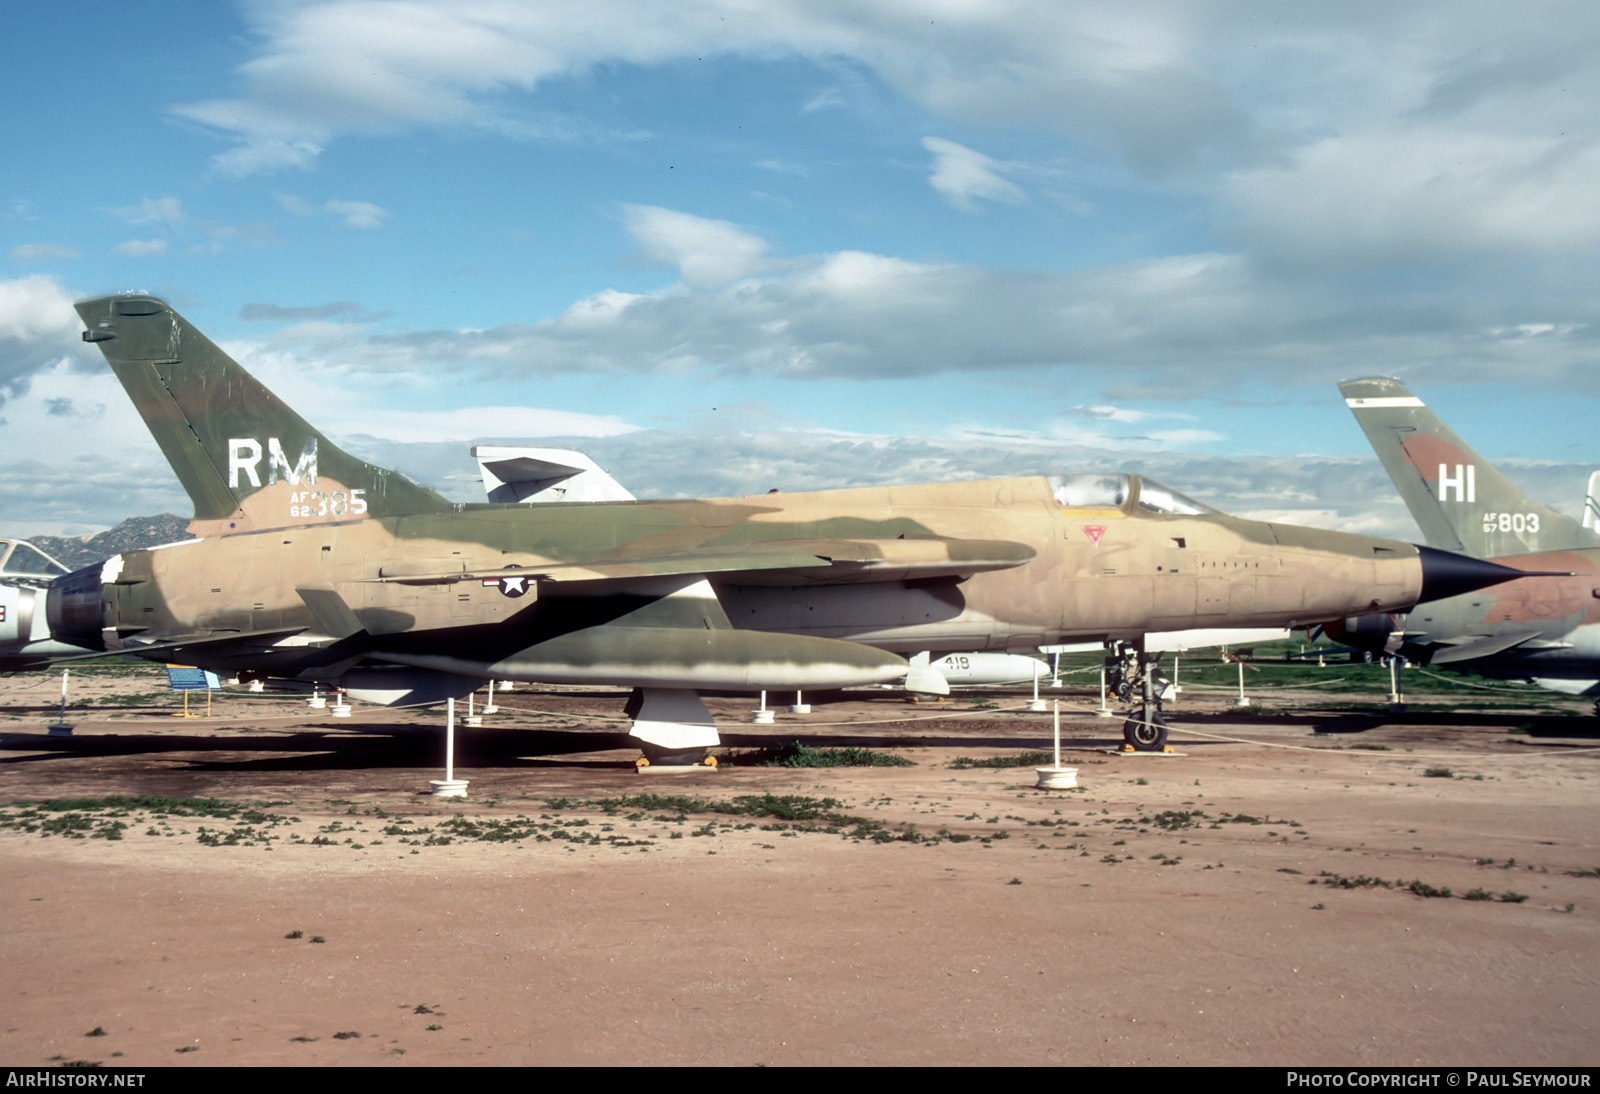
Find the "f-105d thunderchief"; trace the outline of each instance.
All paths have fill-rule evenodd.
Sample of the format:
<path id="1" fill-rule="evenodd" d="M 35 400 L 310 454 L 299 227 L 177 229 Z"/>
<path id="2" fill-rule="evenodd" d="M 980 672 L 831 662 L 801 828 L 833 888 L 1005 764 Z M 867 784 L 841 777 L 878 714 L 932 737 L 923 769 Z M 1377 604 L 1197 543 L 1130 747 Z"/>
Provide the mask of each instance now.
<path id="1" fill-rule="evenodd" d="M 1520 580 L 1477 593 L 1444 599 L 1401 617 L 1368 614 L 1328 628 L 1333 637 L 1370 652 L 1396 654 L 1418 663 L 1506 679 L 1525 679 L 1547 689 L 1600 698 L 1600 532 L 1530 499 L 1455 434 L 1398 380 L 1371 377 L 1341 384 L 1339 388 L 1430 545 L 1482 556 L 1519 570 L 1563 574 Z"/>
<path id="2" fill-rule="evenodd" d="M 905 653 L 1024 649 L 1071 640 L 1124 642 L 1116 663 L 1134 665 L 1126 737 L 1139 749 L 1162 748 L 1167 732 L 1139 639 L 1148 631 L 1309 624 L 1367 612 L 1386 612 L 1521 574 L 1403 542 L 1232 518 L 1149 479 L 1123 474 L 1035 477 L 702 500 L 462 505 L 339 450 L 160 299 L 119 295 L 78 304 L 87 340 L 100 346 L 194 503 L 193 541 L 123 553 L 54 582 L 47 603 L 53 637 L 76 646 L 191 662 L 219 672 L 320 681 L 376 701 L 419 701 L 466 693 L 484 679 L 631 686 L 632 731 L 650 757 L 696 755 L 719 740 L 698 691 L 833 688 L 899 680 L 909 671 Z"/>

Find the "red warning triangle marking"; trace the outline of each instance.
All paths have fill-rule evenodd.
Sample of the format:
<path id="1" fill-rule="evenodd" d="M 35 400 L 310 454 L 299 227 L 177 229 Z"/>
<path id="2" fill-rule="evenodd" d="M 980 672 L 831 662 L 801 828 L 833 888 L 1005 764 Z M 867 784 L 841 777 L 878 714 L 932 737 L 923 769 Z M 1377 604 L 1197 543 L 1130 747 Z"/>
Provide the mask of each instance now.
<path id="1" fill-rule="evenodd" d="M 1100 541 L 1107 529 L 1106 525 L 1081 525 L 1081 529 L 1094 545 L 1098 547 Z"/>

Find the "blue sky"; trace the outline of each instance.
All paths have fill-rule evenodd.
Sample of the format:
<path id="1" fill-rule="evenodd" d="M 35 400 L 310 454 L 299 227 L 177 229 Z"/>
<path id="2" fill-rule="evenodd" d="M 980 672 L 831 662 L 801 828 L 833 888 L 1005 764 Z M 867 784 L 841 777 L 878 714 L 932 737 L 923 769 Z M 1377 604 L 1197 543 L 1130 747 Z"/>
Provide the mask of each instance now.
<path id="1" fill-rule="evenodd" d="M 70 1 L 9 11 L 0 246 L 0 492 L 10 533 L 90 532 L 130 515 L 189 510 L 93 348 L 78 344 L 74 299 L 132 288 L 163 295 L 333 437 L 467 501 L 477 495 L 470 443 L 538 441 L 583 447 L 640 496 L 741 493 L 1114 467 L 1145 471 L 1233 512 L 1414 537 L 1333 385 L 1354 375 L 1398 375 L 1540 500 L 1574 512 L 1594 453 L 1600 289 L 1600 11 L 1584 3 L 1124 3 L 691 0 L 672 5 L 491 0 L 122 5 Z"/>

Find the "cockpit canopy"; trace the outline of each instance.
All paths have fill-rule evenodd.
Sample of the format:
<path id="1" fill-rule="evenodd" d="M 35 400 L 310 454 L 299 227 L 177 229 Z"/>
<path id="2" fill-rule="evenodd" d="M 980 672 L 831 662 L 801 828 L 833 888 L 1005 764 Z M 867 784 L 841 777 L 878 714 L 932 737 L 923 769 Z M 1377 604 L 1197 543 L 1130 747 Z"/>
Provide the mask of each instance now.
<path id="1" fill-rule="evenodd" d="M 15 576 L 51 578 L 68 572 L 67 568 L 25 541 L 0 539 L 0 576 Z"/>
<path id="2" fill-rule="evenodd" d="M 1133 508 L 1146 512 L 1170 515 L 1220 514 L 1219 510 L 1199 502 L 1152 479 L 1139 475 L 1115 473 L 1087 473 L 1073 475 L 1048 477 L 1055 498 L 1065 508 L 1116 508 L 1131 512 Z"/>

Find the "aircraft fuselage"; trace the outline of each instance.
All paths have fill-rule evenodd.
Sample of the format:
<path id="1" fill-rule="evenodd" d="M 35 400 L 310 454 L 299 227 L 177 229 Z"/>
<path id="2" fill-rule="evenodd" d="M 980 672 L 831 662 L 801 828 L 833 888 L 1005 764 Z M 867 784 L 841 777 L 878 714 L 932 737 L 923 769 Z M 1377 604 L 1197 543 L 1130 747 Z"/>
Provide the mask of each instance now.
<path id="1" fill-rule="evenodd" d="M 58 631 L 112 650 L 191 636 L 294 631 L 264 646 L 270 660 L 292 666 L 307 646 L 345 638 L 316 613 L 306 590 L 332 590 L 358 621 L 373 653 L 414 654 L 446 632 L 459 665 L 496 663 L 555 636 L 626 614 L 630 588 L 652 577 L 651 559 L 698 556 L 733 629 L 850 641 L 897 652 L 1030 648 L 1061 640 L 1124 637 L 1185 626 L 1281 626 L 1406 607 L 1418 597 L 1422 571 L 1416 548 L 1390 541 L 1278 526 L 1212 514 L 1160 514 L 1124 507 L 1062 505 L 1045 477 L 706 500 L 540 506 L 475 505 L 444 514 L 325 521 L 263 528 L 272 498 L 252 498 L 255 529 L 120 555 L 100 570 L 98 592 L 79 590 L 79 614 Z M 862 563 L 873 578 L 854 582 L 818 565 L 815 579 L 794 566 L 769 573 L 740 567 L 741 555 L 796 541 L 832 542 L 871 542 L 882 557 Z M 928 570 L 952 541 L 1005 540 L 1034 552 L 1024 563 L 962 575 L 959 560 Z M 261 650 L 194 648 L 189 658 L 222 667 L 261 662 Z M 895 580 L 896 552 L 904 553 L 905 577 Z M 725 557 L 731 570 L 719 576 L 716 559 Z"/>

